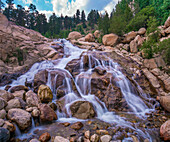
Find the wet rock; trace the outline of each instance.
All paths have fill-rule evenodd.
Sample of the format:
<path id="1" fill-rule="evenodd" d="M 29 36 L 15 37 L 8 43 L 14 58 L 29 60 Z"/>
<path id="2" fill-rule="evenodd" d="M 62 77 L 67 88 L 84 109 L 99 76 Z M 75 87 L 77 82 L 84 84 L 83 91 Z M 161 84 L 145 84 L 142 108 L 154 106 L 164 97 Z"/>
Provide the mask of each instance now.
<path id="1" fill-rule="evenodd" d="M 84 142 L 84 138 L 85 137 L 81 136 L 77 139 L 77 142 Z"/>
<path id="2" fill-rule="evenodd" d="M 9 101 L 8 100 L 8 104 L 5 109 L 7 110 L 5 111 L 8 111 L 13 108 L 21 108 L 22 107 L 19 99 L 15 98 L 16 99 L 13 99 Z"/>
<path id="3" fill-rule="evenodd" d="M 41 121 L 46 122 L 50 122 L 54 120 L 57 120 L 57 116 L 53 109 L 46 104 L 39 104 L 38 107 L 40 111 L 40 117 Z"/>
<path id="4" fill-rule="evenodd" d="M 67 127 L 71 124 L 67 122 L 61 124 L 64 125 L 66 127 Z"/>
<path id="5" fill-rule="evenodd" d="M 19 86 L 15 86 L 10 89 L 10 92 L 13 93 L 16 91 L 20 91 L 23 90 L 27 92 L 29 90 L 28 87 L 21 85 L 17 85 Z"/>
<path id="6" fill-rule="evenodd" d="M 103 44 L 106 46 L 114 46 L 118 41 L 119 37 L 117 35 L 113 34 L 107 34 L 109 35 L 104 35 L 102 39 Z"/>
<path id="7" fill-rule="evenodd" d="M 112 138 L 110 135 L 104 135 L 100 137 L 101 142 L 110 142 Z"/>
<path id="8" fill-rule="evenodd" d="M 96 114 L 94 109 L 91 103 L 90 103 L 86 101 L 78 101 L 74 103 L 70 106 L 70 108 L 72 116 L 80 119 L 87 119 L 94 118 Z"/>
<path id="9" fill-rule="evenodd" d="M 107 71 L 103 68 L 99 66 L 98 66 L 93 70 L 96 72 L 100 75 L 104 75 L 106 72 Z"/>
<path id="10" fill-rule="evenodd" d="M 160 96 L 156 98 L 158 99 L 156 100 L 159 100 L 164 109 L 168 111 L 169 113 L 170 111 L 170 96 Z"/>
<path id="11" fill-rule="evenodd" d="M 54 140 L 54 142 L 69 142 L 69 140 L 64 138 L 60 136 L 56 136 Z"/>
<path id="12" fill-rule="evenodd" d="M 94 36 L 92 36 L 94 35 L 90 33 L 85 36 L 85 41 L 88 42 L 94 42 L 95 40 Z"/>
<path id="13" fill-rule="evenodd" d="M 54 111 L 57 110 L 57 105 L 54 103 L 52 102 L 48 104 Z"/>
<path id="14" fill-rule="evenodd" d="M 0 127 L 2 127 L 4 125 L 5 121 L 4 120 L 0 118 Z"/>
<path id="15" fill-rule="evenodd" d="M 100 31 L 98 30 L 97 29 L 94 33 L 95 38 L 100 38 Z"/>
<path id="16" fill-rule="evenodd" d="M 4 99 L 0 97 L 0 110 L 1 110 L 8 105 L 7 104 L 7 103 Z"/>
<path id="17" fill-rule="evenodd" d="M 37 139 L 33 139 L 28 142 L 41 142 Z"/>
<path id="18" fill-rule="evenodd" d="M 16 108 L 14 109 L 10 109 L 8 112 L 8 119 L 9 119 L 17 123 L 17 124 L 21 130 L 24 130 L 31 126 L 31 114 L 26 111 L 21 109 Z"/>
<path id="19" fill-rule="evenodd" d="M 137 33 L 133 31 L 129 33 L 123 36 L 125 36 L 125 37 L 123 41 L 121 42 L 125 43 L 129 43 L 136 37 Z"/>
<path id="20" fill-rule="evenodd" d="M 133 53 L 137 53 L 138 51 L 137 45 L 138 46 L 136 42 L 134 41 L 136 40 L 134 40 L 130 42 L 130 51 Z"/>
<path id="21" fill-rule="evenodd" d="M 164 25 L 165 29 L 166 28 L 170 27 L 170 16 L 169 16 Z"/>
<path id="22" fill-rule="evenodd" d="M 0 118 L 3 119 L 6 117 L 6 112 L 3 108 L 1 111 L 0 109 Z"/>
<path id="23" fill-rule="evenodd" d="M 5 125 L 4 123 L 3 128 L 7 129 L 11 132 L 14 132 L 16 130 L 15 126 L 11 123 L 7 121 L 5 121 Z"/>
<path id="24" fill-rule="evenodd" d="M 144 28 L 140 28 L 138 32 L 136 33 L 140 35 L 144 35 L 146 33 L 146 29 Z"/>
<path id="25" fill-rule="evenodd" d="M 10 93 L 4 90 L 0 90 L 0 97 L 4 99 L 4 100 L 8 102 L 10 100 L 14 98 L 14 96 Z"/>
<path id="26" fill-rule="evenodd" d="M 23 90 L 19 90 L 21 91 L 16 91 L 12 94 L 16 97 L 18 97 L 24 100 L 25 98 L 25 91 Z"/>
<path id="27" fill-rule="evenodd" d="M 166 121 L 163 125 L 162 123 L 160 130 L 160 134 L 161 138 L 165 141 L 170 141 L 170 120 Z"/>
<path id="28" fill-rule="evenodd" d="M 39 138 L 39 141 L 44 142 L 48 142 L 51 138 L 50 134 L 46 132 L 47 133 L 43 133 Z"/>
<path id="29" fill-rule="evenodd" d="M 53 94 L 51 90 L 48 86 L 44 85 L 40 85 L 42 86 L 39 86 L 38 92 L 38 96 L 42 103 L 47 103 L 51 102 L 53 98 Z"/>
<path id="30" fill-rule="evenodd" d="M 83 123 L 79 122 L 77 122 L 71 125 L 71 127 L 72 129 L 77 130 L 81 129 L 83 127 Z"/>
<path id="31" fill-rule="evenodd" d="M 85 138 L 90 139 L 90 131 L 89 130 L 84 133 Z"/>
<path id="32" fill-rule="evenodd" d="M 132 135 L 131 138 L 132 136 L 133 142 L 140 142 L 138 138 L 137 137 Z"/>
<path id="33" fill-rule="evenodd" d="M 38 117 L 40 115 L 40 111 L 38 109 L 34 109 L 31 114 L 32 114 L 33 117 Z"/>
<path id="34" fill-rule="evenodd" d="M 10 138 L 10 133 L 7 129 L 0 127 L 0 140 L 1 142 L 5 142 L 9 140 Z"/>
<path id="35" fill-rule="evenodd" d="M 75 38 L 75 40 L 81 38 L 82 36 L 79 32 L 73 31 L 74 32 L 70 32 L 68 36 L 69 41 L 70 40 L 74 40 Z"/>
<path id="36" fill-rule="evenodd" d="M 91 141 L 92 142 L 98 142 L 99 140 L 99 136 L 97 134 L 93 134 L 90 139 Z"/>
<path id="37" fill-rule="evenodd" d="M 26 102 L 29 107 L 38 106 L 38 105 L 40 102 L 37 95 L 31 90 L 27 92 L 25 96 L 26 98 Z"/>

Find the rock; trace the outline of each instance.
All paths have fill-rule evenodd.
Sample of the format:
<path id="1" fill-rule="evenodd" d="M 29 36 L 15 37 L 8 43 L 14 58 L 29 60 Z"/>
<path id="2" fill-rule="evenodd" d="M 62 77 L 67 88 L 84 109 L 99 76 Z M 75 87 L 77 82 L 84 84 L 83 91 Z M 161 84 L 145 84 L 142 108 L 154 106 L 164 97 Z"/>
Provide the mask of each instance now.
<path id="1" fill-rule="evenodd" d="M 28 142 L 41 142 L 37 139 L 32 139 Z"/>
<path id="2" fill-rule="evenodd" d="M 5 111 L 8 111 L 13 108 L 21 108 L 22 107 L 19 99 L 16 98 L 11 100 L 8 102 L 8 104 L 5 109 L 7 110 Z"/>
<path id="3" fill-rule="evenodd" d="M 8 105 L 7 104 L 7 103 L 4 99 L 0 97 L 0 110 L 1 110 Z"/>
<path id="4" fill-rule="evenodd" d="M 106 70 L 100 66 L 98 66 L 93 70 L 96 72 L 100 75 L 104 75 L 106 72 Z"/>
<path id="5" fill-rule="evenodd" d="M 41 121 L 46 122 L 50 122 L 54 120 L 57 120 L 57 116 L 53 109 L 46 104 L 39 104 L 38 107 L 40 111 L 40 117 Z"/>
<path id="6" fill-rule="evenodd" d="M 7 114 L 8 119 L 9 119 L 17 123 L 17 124 L 21 130 L 24 130 L 31 126 L 31 114 L 26 111 L 21 109 L 16 108 L 14 109 L 10 109 L 8 112 L 8 116 Z"/>
<path id="7" fill-rule="evenodd" d="M 74 102 L 70 107 L 70 110 L 73 117 L 75 117 L 79 119 L 87 119 L 94 118 L 96 114 L 92 104 L 86 101 L 76 101 L 78 102 Z"/>
<path id="8" fill-rule="evenodd" d="M 39 141 L 44 142 L 48 142 L 51 138 L 50 134 L 47 132 L 43 133 L 39 138 Z"/>
<path id="9" fill-rule="evenodd" d="M 61 124 L 64 125 L 66 127 L 67 127 L 71 124 L 68 122 L 63 123 Z"/>
<path id="10" fill-rule="evenodd" d="M 38 96 L 42 103 L 46 103 L 51 102 L 53 98 L 53 94 L 51 90 L 48 86 L 44 85 L 41 85 L 38 90 Z"/>
<path id="11" fill-rule="evenodd" d="M 133 142 L 140 142 L 137 137 L 132 135 L 131 138 L 132 136 Z"/>
<path id="12" fill-rule="evenodd" d="M 52 102 L 48 104 L 55 112 L 57 109 L 57 105 L 54 103 Z"/>
<path id="13" fill-rule="evenodd" d="M 38 109 L 34 109 L 31 114 L 32 114 L 33 117 L 38 117 L 40 115 L 40 111 Z"/>
<path id="14" fill-rule="evenodd" d="M 88 42 L 94 42 L 95 40 L 95 39 L 92 33 L 90 33 L 85 36 L 85 41 Z"/>
<path id="15" fill-rule="evenodd" d="M 167 78 L 167 79 L 163 81 L 164 85 L 165 85 L 165 89 L 169 91 L 170 91 L 170 77 Z"/>
<path id="16" fill-rule="evenodd" d="M 77 122 L 71 125 L 71 127 L 72 129 L 77 130 L 81 129 L 83 127 L 83 123 L 79 122 Z"/>
<path id="17" fill-rule="evenodd" d="M 113 34 L 107 34 L 109 35 L 104 35 L 102 39 L 103 44 L 106 46 L 115 46 L 113 45 L 117 44 L 119 37 L 117 35 Z"/>
<path id="18" fill-rule="evenodd" d="M 25 98 L 25 91 L 23 90 L 19 90 L 21 91 L 16 91 L 12 94 L 16 97 L 18 97 L 24 100 Z"/>
<path id="19" fill-rule="evenodd" d="M 157 63 L 156 65 L 155 59 L 145 59 L 144 62 L 144 66 L 150 69 L 158 68 L 157 67 Z"/>
<path id="20" fill-rule="evenodd" d="M 101 142 L 110 142 L 112 138 L 110 135 L 104 135 L 100 137 Z"/>
<path id="21" fill-rule="evenodd" d="M 3 142 L 7 142 L 10 138 L 10 133 L 7 129 L 0 127 L 0 141 Z M 1 17 L 1 12 L 0 15 Z"/>
<path id="22" fill-rule="evenodd" d="M 162 68 L 166 66 L 166 64 L 161 56 L 154 58 L 155 60 L 155 62 L 158 67 L 162 67 Z"/>
<path id="23" fill-rule="evenodd" d="M 69 142 L 69 140 L 64 138 L 60 136 L 56 136 L 54 140 L 54 142 Z"/>
<path id="24" fill-rule="evenodd" d="M 2 127 L 4 125 L 5 121 L 4 120 L 0 118 L 0 127 Z"/>
<path id="25" fill-rule="evenodd" d="M 85 138 L 90 139 L 90 131 L 89 130 L 84 133 Z"/>
<path id="26" fill-rule="evenodd" d="M 135 40 L 135 38 L 137 34 L 137 33 L 133 31 L 129 33 L 123 36 L 125 36 L 125 37 L 123 41 L 121 42 L 126 43 L 130 43 L 134 38 Z"/>
<path id="27" fill-rule="evenodd" d="M 170 96 L 160 96 L 157 98 L 163 107 L 163 108 L 169 112 L 170 112 Z"/>
<path id="28" fill-rule="evenodd" d="M 14 132 L 16 130 L 15 126 L 11 123 L 7 121 L 5 121 L 5 125 L 4 123 L 3 128 L 7 129 L 11 132 Z"/>
<path id="29" fill-rule="evenodd" d="M 20 91 L 23 90 L 27 92 L 29 90 L 28 87 L 21 85 L 17 85 L 19 86 L 15 86 L 10 89 L 10 92 L 13 93 L 16 91 Z"/>
<path id="30" fill-rule="evenodd" d="M 95 38 L 100 38 L 100 31 L 98 30 L 97 29 L 94 33 Z"/>
<path id="31" fill-rule="evenodd" d="M 166 30 L 165 28 L 165 33 L 168 34 L 170 34 L 170 28 L 169 26 Z"/>
<path id="32" fill-rule="evenodd" d="M 8 102 L 10 100 L 14 98 L 14 96 L 10 93 L 4 90 L 0 90 L 0 97 L 4 99 L 4 100 Z"/>
<path id="33" fill-rule="evenodd" d="M 0 109 L 0 118 L 3 119 L 6 117 L 6 112 L 3 108 L 1 111 Z"/>
<path id="34" fill-rule="evenodd" d="M 70 32 L 68 36 L 68 39 L 71 40 L 78 39 L 82 37 L 82 36 L 79 32 L 73 31 L 74 32 Z"/>
<path id="35" fill-rule="evenodd" d="M 100 135 L 108 135 L 110 133 L 106 130 L 96 130 L 96 133 Z"/>
<path id="36" fill-rule="evenodd" d="M 130 51 L 130 47 L 129 44 L 125 44 L 123 47 L 123 49 L 124 49 L 129 52 Z"/>
<path id="37" fill-rule="evenodd" d="M 144 28 L 140 28 L 138 32 L 136 33 L 140 35 L 144 35 L 146 33 L 146 29 Z"/>
<path id="38" fill-rule="evenodd" d="M 138 47 L 137 49 L 138 46 L 136 42 L 134 41 L 136 40 L 134 40 L 130 42 L 130 52 L 135 53 L 139 52 L 138 51 Z"/>
<path id="39" fill-rule="evenodd" d="M 143 39 L 140 35 L 137 35 L 134 40 L 137 44 L 138 47 L 142 45 L 144 41 L 144 37 Z"/>
<path id="40" fill-rule="evenodd" d="M 170 16 L 169 16 L 164 25 L 165 29 L 166 28 L 170 27 Z"/>
<path id="41" fill-rule="evenodd" d="M 27 92 L 25 96 L 26 98 L 26 102 L 29 107 L 38 106 L 38 105 L 40 102 L 37 95 L 31 90 Z"/>
<path id="42" fill-rule="evenodd" d="M 158 88 L 160 87 L 159 81 L 157 79 L 153 74 L 148 71 L 148 69 L 142 69 L 144 74 L 149 80 L 153 87 Z"/>
<path id="43" fill-rule="evenodd" d="M 160 132 L 160 134 L 161 138 L 165 141 L 170 141 L 170 120 L 167 121 L 161 125 Z"/>
<path id="44" fill-rule="evenodd" d="M 99 140 L 99 136 L 97 134 L 93 134 L 90 139 L 91 141 L 92 142 L 98 142 Z"/>

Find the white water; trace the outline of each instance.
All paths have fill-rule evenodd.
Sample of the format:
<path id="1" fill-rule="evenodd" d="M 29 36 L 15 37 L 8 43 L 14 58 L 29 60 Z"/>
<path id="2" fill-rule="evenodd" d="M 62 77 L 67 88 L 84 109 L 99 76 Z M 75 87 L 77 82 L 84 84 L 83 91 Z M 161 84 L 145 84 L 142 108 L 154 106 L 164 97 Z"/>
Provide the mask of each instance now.
<path id="1" fill-rule="evenodd" d="M 95 95 L 91 94 L 91 77 L 94 67 L 92 67 L 92 61 L 95 62 L 95 67 L 99 66 L 104 69 L 114 77 L 118 78 L 118 81 L 116 83 L 117 87 L 119 87 L 126 101 L 129 106 L 138 117 L 145 119 L 145 113 L 154 110 L 153 107 L 149 108 L 148 107 L 141 98 L 146 98 L 146 94 L 144 94 L 139 86 L 138 87 L 140 91 L 139 96 L 138 95 L 132 86 L 131 82 L 127 79 L 119 69 L 119 65 L 109 58 L 109 62 L 107 61 L 97 59 L 97 58 L 87 54 L 89 59 L 89 66 L 88 70 L 85 70 L 83 63 L 80 65 L 81 73 L 75 77 L 75 80 L 72 76 L 68 71 L 64 69 L 68 63 L 74 59 L 79 59 L 80 55 L 87 50 L 83 49 L 80 49 L 74 46 L 70 43 L 64 39 L 64 44 L 65 58 L 59 59 L 57 63 L 54 61 L 44 61 L 39 63 L 35 63 L 28 72 L 21 76 L 16 80 L 15 80 L 9 85 L 13 86 L 20 85 L 24 85 L 26 80 L 29 81 L 33 81 L 35 74 L 42 70 L 47 69 L 49 73 L 48 74 L 48 78 L 47 85 L 53 90 L 51 91 L 56 92 L 57 88 L 55 88 L 55 82 L 52 86 L 50 71 L 57 69 L 62 69 L 65 76 L 65 80 L 67 87 L 65 98 L 65 107 L 70 118 L 67 118 L 65 113 L 57 111 L 58 117 L 58 121 L 63 122 L 69 122 L 84 121 L 72 117 L 69 109 L 71 104 L 77 101 L 85 100 L 91 102 L 93 105 L 97 114 L 97 118 L 106 122 L 114 123 L 120 126 L 127 127 L 136 130 L 138 134 L 145 138 L 152 140 L 148 133 L 145 133 L 138 129 L 133 127 L 131 122 L 126 121 L 126 119 L 117 115 L 113 112 L 109 112 L 106 107 L 104 103 L 99 100 Z M 80 96 L 77 95 L 72 89 L 71 83 L 71 79 L 73 79 Z M 112 82 L 111 77 L 109 82 Z M 0 89 L 5 89 L 2 86 Z M 83 62 L 83 55 L 81 59 Z M 55 75 L 55 80 L 57 77 Z M 82 81 L 82 76 L 84 77 Z M 53 98 L 56 99 L 56 97 Z M 109 57 L 104 57 L 107 58 Z"/>

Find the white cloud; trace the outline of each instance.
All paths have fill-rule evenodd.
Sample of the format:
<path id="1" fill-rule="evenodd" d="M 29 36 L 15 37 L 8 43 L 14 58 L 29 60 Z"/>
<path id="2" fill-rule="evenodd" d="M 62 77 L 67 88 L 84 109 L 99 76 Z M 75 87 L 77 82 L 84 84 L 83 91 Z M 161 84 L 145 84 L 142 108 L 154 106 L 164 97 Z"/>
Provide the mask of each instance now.
<path id="1" fill-rule="evenodd" d="M 27 6 L 25 6 L 25 10 L 28 10 L 30 8 Z"/>
<path id="2" fill-rule="evenodd" d="M 46 5 L 47 4 L 50 3 L 50 2 L 45 0 Z"/>
<path id="3" fill-rule="evenodd" d="M 33 0 L 32 0 L 21 0 L 24 2 L 22 3 L 29 4 L 33 2 Z"/>
<path id="4" fill-rule="evenodd" d="M 108 14 L 112 14 L 110 13 L 112 12 L 114 7 L 115 7 L 116 3 L 118 3 L 118 0 L 114 0 L 112 1 L 107 5 L 106 5 L 102 11 L 100 11 L 102 14 L 105 13 L 106 10 Z"/>
<path id="5" fill-rule="evenodd" d="M 39 13 L 45 14 L 47 18 L 48 21 L 49 17 L 53 14 L 53 11 L 40 10 Z"/>

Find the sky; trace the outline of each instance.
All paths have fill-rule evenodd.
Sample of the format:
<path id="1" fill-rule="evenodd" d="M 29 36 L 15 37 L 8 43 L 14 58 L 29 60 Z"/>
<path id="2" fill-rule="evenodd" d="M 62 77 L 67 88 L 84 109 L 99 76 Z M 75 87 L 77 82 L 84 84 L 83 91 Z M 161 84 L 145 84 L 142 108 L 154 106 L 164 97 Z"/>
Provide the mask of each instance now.
<path id="1" fill-rule="evenodd" d="M 35 5 L 36 5 L 37 10 L 41 13 L 44 13 L 49 18 L 50 14 L 51 16 L 54 11 L 57 16 L 61 16 L 61 12 L 63 15 L 64 16 L 73 16 L 76 12 L 77 9 L 81 10 L 79 11 L 84 10 L 87 16 L 91 9 L 95 9 L 99 11 L 100 12 L 104 13 L 106 10 L 108 13 L 112 13 L 111 12 L 118 1 L 119 0 L 14 0 L 14 7 L 19 4 L 26 8 L 27 10 L 28 8 L 30 3 L 32 3 Z M 7 0 L 1 0 L 4 2 Z"/>

